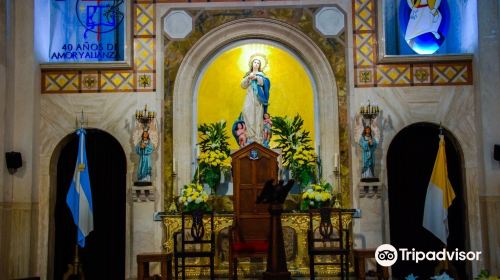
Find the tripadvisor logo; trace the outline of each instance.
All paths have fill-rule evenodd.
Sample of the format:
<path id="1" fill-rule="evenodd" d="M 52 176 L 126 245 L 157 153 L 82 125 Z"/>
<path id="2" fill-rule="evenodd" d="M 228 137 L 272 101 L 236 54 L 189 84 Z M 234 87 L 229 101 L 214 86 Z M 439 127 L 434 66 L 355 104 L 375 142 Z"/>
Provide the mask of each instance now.
<path id="1" fill-rule="evenodd" d="M 393 265 L 398 259 L 398 255 L 401 261 L 411 261 L 417 263 L 424 260 L 433 261 L 437 260 L 442 261 L 446 260 L 451 261 L 479 261 L 480 259 L 481 251 L 468 251 L 470 252 L 460 251 L 457 249 L 450 251 L 443 249 L 439 251 L 430 251 L 426 252 L 420 251 L 416 251 L 414 248 L 410 250 L 405 248 L 400 248 L 398 250 L 393 246 L 389 244 L 382 244 L 376 249 L 375 258 L 378 264 L 385 267 Z"/>
<path id="2" fill-rule="evenodd" d="M 389 244 L 381 244 L 376 250 L 375 254 L 375 258 L 378 264 L 385 267 L 391 266 L 397 261 L 398 257 L 398 253 L 396 249 L 396 248 Z"/>

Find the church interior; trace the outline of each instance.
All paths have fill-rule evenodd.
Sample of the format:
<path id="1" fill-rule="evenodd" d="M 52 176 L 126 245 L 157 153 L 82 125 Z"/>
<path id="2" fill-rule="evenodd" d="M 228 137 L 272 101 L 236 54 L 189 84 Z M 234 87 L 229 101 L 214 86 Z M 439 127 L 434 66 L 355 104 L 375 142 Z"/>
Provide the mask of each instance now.
<path id="1" fill-rule="evenodd" d="M 238 0 L 0 0 L 0 279 L 420 279 L 499 279 L 500 275 L 500 78 L 500 0 Z"/>

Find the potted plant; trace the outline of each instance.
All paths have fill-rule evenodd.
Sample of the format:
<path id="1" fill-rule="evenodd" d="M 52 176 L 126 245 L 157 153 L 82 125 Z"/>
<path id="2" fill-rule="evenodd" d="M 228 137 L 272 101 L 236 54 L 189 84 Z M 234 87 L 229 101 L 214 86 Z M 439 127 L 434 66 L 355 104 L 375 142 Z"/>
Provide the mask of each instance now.
<path id="1" fill-rule="evenodd" d="M 224 121 L 207 124 L 201 124 L 198 128 L 199 136 L 201 140 L 198 144 L 200 149 L 200 154 L 198 160 L 199 165 L 196 176 L 204 183 L 208 184 L 211 190 L 212 194 L 216 194 L 216 190 L 221 178 L 221 172 L 229 172 L 231 167 L 231 159 L 229 156 L 230 149 L 229 148 L 228 137 L 225 132 L 226 128 L 226 122 Z"/>
<path id="2" fill-rule="evenodd" d="M 276 135 L 276 140 L 277 148 L 282 149 L 283 167 L 290 170 L 292 178 L 298 183 L 300 189 L 314 181 L 317 175 L 317 168 L 318 164 L 317 157 L 311 144 L 311 140 L 308 132 L 302 128 L 304 121 L 298 114 L 293 119 L 278 116 L 273 118 L 273 135 Z"/>

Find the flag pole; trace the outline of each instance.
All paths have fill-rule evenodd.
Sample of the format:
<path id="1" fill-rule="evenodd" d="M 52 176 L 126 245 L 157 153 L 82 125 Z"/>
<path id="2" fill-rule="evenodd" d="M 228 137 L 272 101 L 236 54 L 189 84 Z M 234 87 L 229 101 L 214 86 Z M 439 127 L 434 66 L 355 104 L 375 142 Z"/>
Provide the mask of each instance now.
<path id="1" fill-rule="evenodd" d="M 79 253 L 78 244 L 75 244 L 75 249 L 74 254 L 73 263 L 68 264 L 68 269 L 63 276 L 63 280 L 74 280 L 72 279 L 84 280 L 85 278 L 83 272 L 81 263 L 79 259 Z"/>
<path id="2" fill-rule="evenodd" d="M 91 192 L 90 181 L 88 171 L 85 147 L 85 132 L 84 125 L 89 122 L 85 118 L 83 108 L 81 114 L 81 118 L 76 117 L 76 132 L 78 139 L 78 146 L 77 159 L 73 179 L 70 185 L 66 198 L 66 202 L 71 212 L 76 228 L 76 241 L 73 262 L 68 265 L 68 269 L 63 276 L 63 280 L 76 279 L 81 280 L 85 278 L 83 273 L 82 264 L 79 258 L 79 246 L 85 247 L 85 239 L 89 233 L 93 230 L 93 212 Z"/>
<path id="3" fill-rule="evenodd" d="M 82 267 L 79 258 L 78 231 L 77 227 L 77 237 L 75 241 L 75 247 L 73 261 L 72 263 L 68 264 L 68 269 L 63 276 L 63 280 L 76 279 L 84 279 Z M 83 107 L 81 113 L 81 118 L 76 117 L 75 121 L 77 130 L 82 130 L 85 124 Z M 78 153 L 80 153 L 80 148 L 81 142 L 79 137 L 78 143 L 79 146 Z M 81 190 L 79 184 L 77 184 L 78 192 L 79 194 Z M 80 165 L 83 161 L 83 158 L 80 159 Z M 79 156 L 77 154 L 77 159 Z"/>
<path id="4" fill-rule="evenodd" d="M 449 261 L 446 257 L 443 263 L 443 269 L 445 272 L 449 272 Z M 439 138 L 444 137 L 443 134 L 443 128 L 441 122 L 439 124 Z M 444 249 L 447 250 L 447 244 L 448 243 L 444 244 Z"/>

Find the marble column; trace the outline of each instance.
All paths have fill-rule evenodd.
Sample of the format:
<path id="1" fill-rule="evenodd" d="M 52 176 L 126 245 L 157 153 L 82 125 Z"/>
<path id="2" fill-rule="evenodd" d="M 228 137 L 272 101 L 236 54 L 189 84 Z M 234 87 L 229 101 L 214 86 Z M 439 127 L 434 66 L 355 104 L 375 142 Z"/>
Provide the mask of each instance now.
<path id="1" fill-rule="evenodd" d="M 1 216 L 1 231 L 0 256 L 5 266 L 0 267 L 0 273 L 8 279 L 36 275 L 36 263 L 35 246 L 37 235 L 36 225 L 37 221 L 36 184 L 35 178 L 38 154 L 37 128 L 38 124 L 36 116 L 39 109 L 39 74 L 33 51 L 34 1 L 19 1 L 5 0 L 1 2 L 5 21 L 2 25 L 4 42 L 1 47 L 2 51 L 2 67 L 0 71 L 0 79 L 4 79 L 5 87 L 2 91 L 1 97 L 4 105 L 2 109 L 3 121 L 1 129 L 2 133 L 2 159 L 5 151 L 14 151 L 21 152 L 23 159 L 23 166 L 14 174 L 10 174 L 3 168 L 2 173 Z"/>

